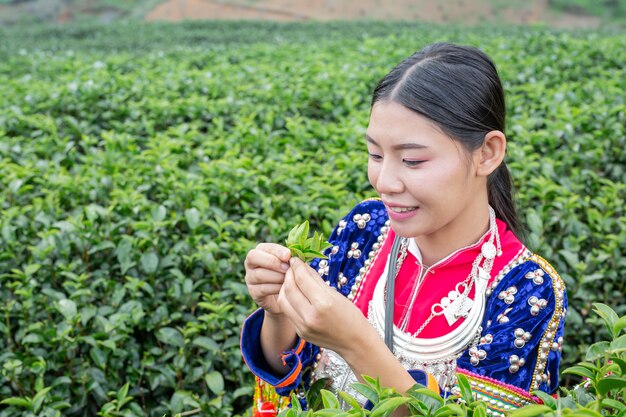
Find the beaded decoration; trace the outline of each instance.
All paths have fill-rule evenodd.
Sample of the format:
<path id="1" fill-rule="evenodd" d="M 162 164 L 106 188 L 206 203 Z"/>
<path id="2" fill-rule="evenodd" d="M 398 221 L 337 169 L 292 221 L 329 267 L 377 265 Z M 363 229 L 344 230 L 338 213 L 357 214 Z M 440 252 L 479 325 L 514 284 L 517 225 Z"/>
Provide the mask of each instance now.
<path id="1" fill-rule="evenodd" d="M 275 417 L 281 411 L 289 407 L 290 403 L 290 397 L 286 396 L 282 396 L 277 394 L 274 387 L 266 383 L 257 377 L 255 377 L 255 388 L 254 392 L 252 413 L 253 417 Z"/>
<path id="2" fill-rule="evenodd" d="M 514 386 L 506 384 L 494 379 L 476 374 L 457 367 L 457 373 L 465 375 L 468 379 L 470 383 L 474 397 L 487 405 L 487 415 L 495 417 L 505 417 L 505 413 L 530 404 L 535 404 L 541 401 L 538 398 L 523 390 Z M 456 384 L 452 389 L 452 394 L 460 394 L 460 388 Z"/>

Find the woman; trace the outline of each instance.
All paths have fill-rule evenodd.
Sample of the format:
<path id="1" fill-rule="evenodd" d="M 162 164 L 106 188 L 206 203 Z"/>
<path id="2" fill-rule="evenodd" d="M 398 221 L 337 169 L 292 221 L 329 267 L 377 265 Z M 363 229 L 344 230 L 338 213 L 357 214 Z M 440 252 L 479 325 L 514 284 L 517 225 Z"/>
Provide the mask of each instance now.
<path id="1" fill-rule="evenodd" d="M 330 388 L 356 394 L 350 387 L 362 374 L 380 378 L 381 384 L 405 392 L 417 381 L 437 391 L 455 391 L 456 373 L 466 374 L 478 396 L 488 401 L 494 416 L 533 401 L 530 390 L 554 391 L 557 386 L 566 303 L 563 281 L 546 261 L 529 251 L 516 236 L 519 230 L 508 171 L 503 161 L 506 149 L 504 93 L 493 61 L 478 49 L 442 43 L 428 46 L 402 62 L 381 80 L 374 92 L 366 138 L 369 156 L 367 176 L 380 198 L 360 203 L 341 221 L 330 237 L 329 260 L 314 260 L 310 266 L 290 256 L 288 248 L 266 242 L 249 252 L 245 262 L 248 290 L 260 308 L 247 319 L 242 332 L 242 352 L 246 362 L 262 386 L 271 386 L 282 396 L 296 390 L 301 399 L 312 379 L 329 378 Z"/>

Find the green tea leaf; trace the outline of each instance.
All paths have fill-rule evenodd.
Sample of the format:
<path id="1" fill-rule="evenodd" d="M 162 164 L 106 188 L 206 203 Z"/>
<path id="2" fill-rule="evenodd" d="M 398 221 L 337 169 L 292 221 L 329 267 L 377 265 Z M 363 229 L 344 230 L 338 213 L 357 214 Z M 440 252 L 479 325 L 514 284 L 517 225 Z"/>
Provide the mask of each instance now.
<path id="1" fill-rule="evenodd" d="M 63 299 L 58 302 L 57 310 L 64 316 L 67 321 L 72 321 L 75 316 L 76 316 L 77 312 L 77 308 L 75 302 L 69 299 Z"/>
<path id="2" fill-rule="evenodd" d="M 607 341 L 602 341 L 593 344 L 588 348 L 584 359 L 589 361 L 598 359 L 603 357 L 610 348 L 610 343 Z"/>
<path id="3" fill-rule="evenodd" d="M 619 318 L 613 309 L 607 305 L 602 303 L 593 303 L 594 311 L 603 319 L 608 330 L 613 337 L 615 338 L 614 327 Z"/>
<path id="4" fill-rule="evenodd" d="M 323 242 L 323 236 L 315 232 L 312 238 L 308 238 L 309 228 L 309 224 L 307 220 L 304 223 L 294 226 L 289 233 L 286 243 L 293 256 L 300 258 L 303 262 L 308 262 L 316 258 L 326 259 L 327 258 L 320 250 L 320 248 L 324 247 L 324 249 L 331 246 L 328 242 Z"/>
<path id="5" fill-rule="evenodd" d="M 213 371 L 205 375 L 205 381 L 210 390 L 215 394 L 219 394 L 223 392 L 224 388 L 224 380 L 222 374 L 216 371 Z"/>
<path id="6" fill-rule="evenodd" d="M 362 408 L 358 402 L 350 395 L 344 392 L 339 392 L 339 394 L 344 401 L 351 407 L 354 409 L 362 409 Z"/>
<path id="7" fill-rule="evenodd" d="M 353 386 L 354 390 L 361 394 L 371 402 L 376 403 L 380 400 L 377 391 L 370 384 L 358 383 L 354 383 Z"/>
<path id="8" fill-rule="evenodd" d="M 339 409 L 340 407 L 339 401 L 333 392 L 323 389 L 321 389 L 320 392 L 321 395 L 324 408 L 326 408 Z"/>
<path id="9" fill-rule="evenodd" d="M 450 403 L 444 405 L 436 410 L 432 417 L 438 417 L 459 416 L 463 417 L 467 415 L 466 409 L 458 404 Z"/>
<path id="10" fill-rule="evenodd" d="M 0 404 L 12 405 L 32 409 L 32 405 L 30 400 L 29 399 L 17 397 L 11 397 L 0 401 Z"/>
<path id="11" fill-rule="evenodd" d="M 461 396 L 466 403 L 468 404 L 474 401 L 473 395 L 472 393 L 471 386 L 467 377 L 460 373 L 457 377 L 457 382 L 461 392 Z"/>
<path id="12" fill-rule="evenodd" d="M 158 267 L 159 260 L 158 255 L 153 251 L 145 253 L 141 256 L 141 264 L 144 271 L 148 274 L 153 274 L 157 271 Z"/>
<path id="13" fill-rule="evenodd" d="M 512 411 L 507 417 L 536 417 L 541 416 L 554 410 L 544 405 L 531 405 Z"/>
<path id="14" fill-rule="evenodd" d="M 179 347 L 184 347 L 184 339 L 182 333 L 178 330 L 174 328 L 168 327 L 163 327 L 156 332 L 157 339 L 163 343 Z"/>
<path id="15" fill-rule="evenodd" d="M 626 405 L 623 403 L 614 399 L 608 398 L 603 398 L 601 404 L 604 407 L 611 408 L 621 412 L 626 411 Z"/>
<path id="16" fill-rule="evenodd" d="M 603 378 L 598 382 L 597 387 L 598 392 L 605 397 L 609 391 L 617 389 L 621 389 L 626 387 L 626 378 L 622 378 L 618 377 L 609 376 Z"/>
<path id="17" fill-rule="evenodd" d="M 544 405 L 548 407 L 553 410 L 557 410 L 557 403 L 555 399 L 550 395 L 542 391 L 534 391 L 533 394 L 538 397 L 543 401 Z"/>
<path id="18" fill-rule="evenodd" d="M 374 406 L 371 412 L 370 417 L 380 417 L 388 415 L 388 414 L 410 401 L 410 398 L 404 397 L 394 397 L 383 400 Z"/>
<path id="19" fill-rule="evenodd" d="M 563 374 L 569 374 L 578 375 L 587 378 L 591 379 L 595 379 L 595 373 L 588 369 L 581 366 L 575 366 L 568 368 L 563 371 Z"/>
<path id="20" fill-rule="evenodd" d="M 613 328 L 613 332 L 614 336 L 615 336 L 619 335 L 621 331 L 625 328 L 626 328 L 626 316 L 622 316 L 614 323 Z"/>

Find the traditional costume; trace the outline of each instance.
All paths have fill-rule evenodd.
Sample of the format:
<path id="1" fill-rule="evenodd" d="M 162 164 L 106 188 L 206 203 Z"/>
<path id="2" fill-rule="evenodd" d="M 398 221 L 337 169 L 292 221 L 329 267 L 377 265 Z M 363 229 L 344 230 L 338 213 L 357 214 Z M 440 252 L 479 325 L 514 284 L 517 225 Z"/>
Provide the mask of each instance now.
<path id="1" fill-rule="evenodd" d="M 488 413 L 495 416 L 538 400 L 528 392 L 539 390 L 550 393 L 557 388 L 567 302 L 563 280 L 545 260 L 529 251 L 490 210 L 490 229 L 476 243 L 458 250 L 428 268 L 422 264 L 420 252 L 414 240 L 398 238 L 390 227 L 386 210 L 381 200 L 373 199 L 358 204 L 337 226 L 328 241 L 334 246 L 328 250 L 328 260 L 315 260 L 310 264 L 328 284 L 347 297 L 358 307 L 381 336 L 388 339 L 395 355 L 417 382 L 454 393 L 457 389 L 456 374 L 461 373 L 467 376 L 477 397 L 489 405 Z M 350 387 L 357 380 L 348 364 L 336 353 L 299 339 L 293 349 L 283 353 L 283 362 L 291 368 L 287 375 L 275 376 L 266 361 L 260 348 L 260 333 L 264 312 L 260 308 L 243 323 L 241 349 L 245 362 L 257 378 L 255 410 L 268 409 L 268 398 L 278 408 L 287 403 L 279 398 L 296 392 L 303 406 L 306 391 L 314 379 L 328 378 L 331 390 L 347 392 L 363 403 L 367 400 Z M 392 294 L 385 299 L 386 287 Z M 395 263 L 389 259 L 393 251 Z"/>

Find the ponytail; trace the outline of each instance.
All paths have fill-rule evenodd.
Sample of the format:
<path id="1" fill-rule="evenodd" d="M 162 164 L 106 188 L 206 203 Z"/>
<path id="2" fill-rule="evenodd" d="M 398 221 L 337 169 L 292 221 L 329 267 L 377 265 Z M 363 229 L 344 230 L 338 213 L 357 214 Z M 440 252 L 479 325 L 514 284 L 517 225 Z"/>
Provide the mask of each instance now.
<path id="1" fill-rule="evenodd" d="M 497 218 L 505 222 L 510 230 L 521 240 L 523 233 L 521 225 L 518 218 L 513 196 L 512 183 L 508 168 L 503 161 L 502 164 L 488 177 L 487 186 L 489 203 L 494 210 Z"/>

